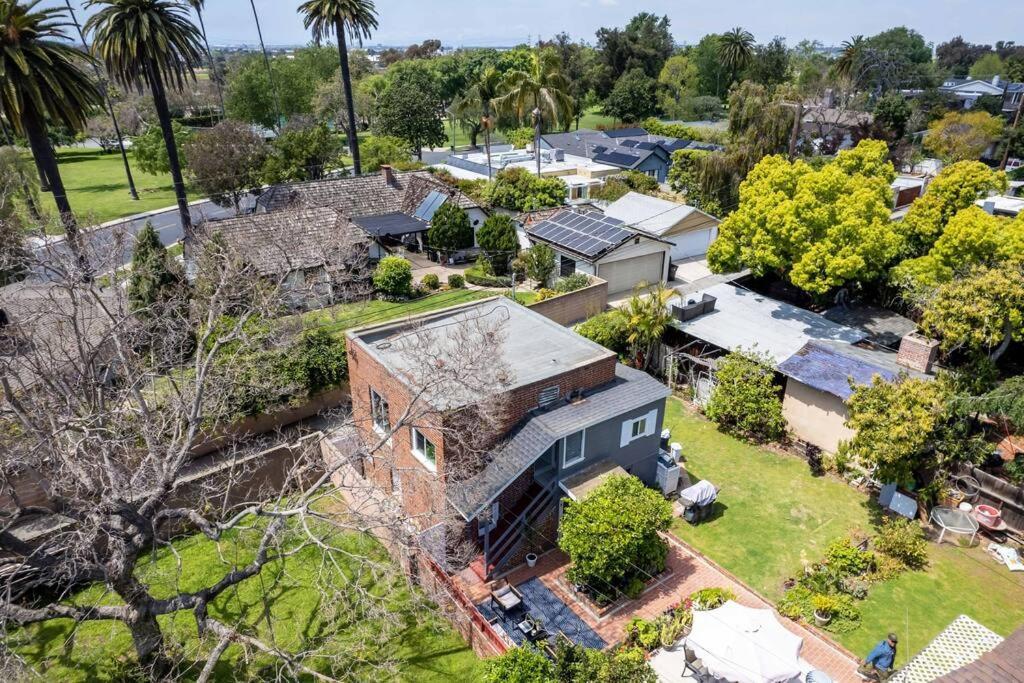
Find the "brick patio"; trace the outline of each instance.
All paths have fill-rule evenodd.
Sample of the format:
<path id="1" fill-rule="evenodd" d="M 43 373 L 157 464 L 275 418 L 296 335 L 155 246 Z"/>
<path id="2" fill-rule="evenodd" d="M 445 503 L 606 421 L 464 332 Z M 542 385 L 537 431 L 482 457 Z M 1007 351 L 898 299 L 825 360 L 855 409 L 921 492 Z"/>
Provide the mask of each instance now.
<path id="1" fill-rule="evenodd" d="M 599 619 L 589 607 L 568 592 L 563 576 L 569 565 L 568 559 L 561 551 L 553 550 L 540 557 L 535 567 L 521 566 L 504 575 L 514 586 L 536 576 L 607 642 L 616 643 L 623 639 L 627 622 L 634 616 L 652 619 L 697 590 L 710 587 L 726 588 L 737 594 L 737 602 L 756 609 L 773 606 L 730 574 L 672 535 L 665 535 L 670 543 L 668 566 L 672 571 L 635 601 L 631 601 Z M 856 662 L 852 655 L 816 631 L 779 616 L 779 621 L 788 629 L 803 638 L 802 657 L 815 668 L 825 672 L 837 683 L 847 683 L 862 680 L 855 674 Z M 455 578 L 475 604 L 488 598 L 490 584 L 484 582 L 468 568 Z"/>

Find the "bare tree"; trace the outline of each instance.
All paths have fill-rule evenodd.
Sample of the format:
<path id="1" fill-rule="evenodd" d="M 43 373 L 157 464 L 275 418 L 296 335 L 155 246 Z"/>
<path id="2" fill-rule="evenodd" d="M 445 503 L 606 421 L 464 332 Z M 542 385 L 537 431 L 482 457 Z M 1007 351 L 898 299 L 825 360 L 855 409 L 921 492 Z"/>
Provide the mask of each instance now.
<path id="1" fill-rule="evenodd" d="M 295 428 L 259 439 L 242 436 L 217 440 L 219 451 L 197 458 L 214 437 L 230 436 L 240 415 L 272 411 L 272 402 L 301 397 L 317 382 L 334 382 L 342 370 L 337 359 L 320 353 L 315 364 L 303 365 L 301 347 L 309 333 L 304 317 L 281 318 L 281 282 L 270 280 L 216 238 L 199 238 L 194 281 L 188 292 L 158 299 L 149 310 L 133 310 L 115 276 L 84 282 L 73 259 L 53 250 L 31 269 L 49 278 L 0 290 L 4 351 L 0 356 L 0 470 L 4 476 L 0 509 L 0 627 L 5 631 L 55 619 L 120 622 L 131 635 L 138 664 L 149 677 L 186 676 L 207 680 L 228 647 L 240 647 L 257 661 L 273 661 L 270 677 L 328 680 L 394 675 L 401 660 L 393 648 L 367 657 L 367 643 L 386 643 L 426 609 L 395 617 L 390 592 L 373 588 L 400 579 L 396 566 L 384 556 L 355 550 L 344 539 L 368 533 L 383 534 L 401 546 L 413 547 L 426 524 L 407 517 L 365 480 L 340 476 L 388 449 L 392 432 L 425 421 L 444 424 L 464 452 L 485 450 L 487 425 L 499 426 L 501 411 L 484 407 L 508 377 L 488 343 L 500 340 L 501 310 L 460 322 L 457 330 L 413 329 L 392 342 L 416 350 L 404 376 L 414 400 L 391 424 L 391 432 L 366 439 L 354 418 L 341 408 L 321 416 L 318 428 L 352 436 L 339 456 L 326 463 L 320 454 L 318 434 L 302 439 L 309 428 Z M 279 644 L 267 610 L 269 635 L 255 633 L 241 620 L 218 616 L 209 608 L 246 581 L 259 576 L 268 602 L 282 576 L 283 561 L 311 550 L 318 551 L 316 589 L 321 593 L 320 632 L 297 647 Z M 174 537 L 195 531 L 218 543 L 242 532 L 250 539 L 244 558 L 226 563 L 223 573 L 199 586 L 178 567 L 170 593 L 155 590 L 139 573 L 154 552 L 175 553 Z M 190 612 L 205 646 L 199 658 L 176 657 L 158 617 Z M 79 600 L 78 588 L 98 583 L 117 598 L 117 602 Z M 475 407 L 456 409 L 444 396 L 472 399 Z M 27 523 L 44 532 L 31 536 L 22 533 Z M 275 464 L 273 477 L 264 469 L 269 457 Z"/>

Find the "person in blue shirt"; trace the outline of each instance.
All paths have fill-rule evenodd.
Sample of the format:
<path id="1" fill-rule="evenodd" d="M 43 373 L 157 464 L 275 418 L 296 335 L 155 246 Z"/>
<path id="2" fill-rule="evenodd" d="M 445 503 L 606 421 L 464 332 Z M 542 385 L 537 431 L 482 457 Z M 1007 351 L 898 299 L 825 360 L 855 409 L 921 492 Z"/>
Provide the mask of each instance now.
<path id="1" fill-rule="evenodd" d="M 862 678 L 886 681 L 893 673 L 893 665 L 895 660 L 897 643 L 897 637 L 895 633 L 889 633 L 885 639 L 879 642 L 869 654 L 857 671 Z"/>

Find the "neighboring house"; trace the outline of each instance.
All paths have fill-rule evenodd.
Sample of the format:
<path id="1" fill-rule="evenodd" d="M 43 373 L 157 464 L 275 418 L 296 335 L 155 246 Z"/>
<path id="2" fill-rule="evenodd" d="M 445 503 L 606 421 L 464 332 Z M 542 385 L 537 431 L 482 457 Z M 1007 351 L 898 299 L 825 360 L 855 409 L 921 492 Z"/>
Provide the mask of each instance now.
<path id="1" fill-rule="evenodd" d="M 363 461 L 363 475 L 399 501 L 405 514 L 425 535 L 440 528 L 450 538 L 456 535 L 451 523 L 453 511 L 463 531 L 461 540 L 474 546 L 485 574 L 518 563 L 526 551 L 523 536 L 527 525 L 542 532 L 536 543 L 548 548 L 556 536 L 562 498 L 613 472 L 633 474 L 651 486 L 657 482 L 661 432 L 669 389 L 645 373 L 622 366 L 612 352 L 518 304 L 496 297 L 393 323 L 347 332 L 353 416 L 364 441 L 374 443 L 394 428 L 395 421 L 403 414 L 423 415 L 415 424 L 394 430 L 381 453 Z M 502 321 L 497 340 L 480 338 L 479 344 L 495 344 L 496 359 L 507 372 L 507 380 L 489 396 L 420 390 L 415 380 L 421 342 L 403 345 L 399 340 L 415 333 L 429 336 L 431 349 L 465 344 L 464 331 L 469 321 L 490 316 Z M 450 418 L 467 408 L 494 400 L 503 407 L 501 422 L 487 457 L 467 454 L 448 428 Z M 414 393 L 434 409 L 426 414 L 412 407 Z"/>
<path id="2" fill-rule="evenodd" d="M 1024 198 L 1004 195 L 996 195 L 978 200 L 974 203 L 988 213 L 999 216 L 1015 217 L 1019 215 L 1024 208 Z"/>
<path id="3" fill-rule="evenodd" d="M 891 208 L 895 211 L 907 208 L 917 199 L 924 194 L 927 184 L 927 178 L 922 176 L 906 175 L 901 175 L 896 176 L 891 185 L 893 193 L 893 202 Z"/>
<path id="4" fill-rule="evenodd" d="M 364 285 L 369 276 L 371 240 L 336 208 L 318 207 L 291 208 L 219 220 L 206 221 L 197 227 L 197 233 L 207 239 L 219 239 L 233 254 L 253 268 L 260 277 L 281 288 L 282 300 L 292 309 L 315 310 L 349 298 L 365 290 Z"/>
<path id="5" fill-rule="evenodd" d="M 301 207 L 331 207 L 370 235 L 377 247 L 371 250 L 371 258 L 379 258 L 395 248 L 417 251 L 424 249 L 429 222 L 438 208 L 446 202 L 453 201 L 466 211 L 475 234 L 488 215 L 483 208 L 465 194 L 436 179 L 427 171 L 396 173 L 386 165 L 379 174 L 278 185 L 267 190 L 257 199 L 257 213 L 271 213 L 282 209 Z M 472 254 L 472 250 L 449 255 L 454 260 L 464 259 Z"/>
<path id="6" fill-rule="evenodd" d="M 586 157 L 569 154 L 560 149 L 542 149 L 540 175 L 544 177 L 557 177 L 566 184 L 566 201 L 570 203 L 587 200 L 592 190 L 604 184 L 604 178 L 622 172 L 618 167 L 599 163 Z M 479 151 L 450 154 L 444 162 L 433 167 L 447 172 L 456 178 L 470 180 L 488 180 L 487 153 Z M 510 145 L 493 145 L 491 152 L 491 177 L 502 170 L 510 168 L 524 168 L 533 175 L 537 172 L 536 157 L 533 150 L 516 150 Z"/>
<path id="7" fill-rule="evenodd" d="M 634 192 L 630 192 L 604 208 L 605 215 L 622 221 L 626 226 L 666 240 L 672 243 L 670 252 L 672 261 L 705 256 L 710 245 L 717 238 L 719 219 L 694 207 Z"/>
<path id="8" fill-rule="evenodd" d="M 1024 95 L 1024 83 L 1004 83 L 999 76 L 994 76 L 991 81 L 967 78 L 949 78 L 937 90 L 958 100 L 965 109 L 971 109 L 982 96 L 993 96 L 1002 98 L 1002 110 L 1005 115 L 1015 113 Z"/>
<path id="9" fill-rule="evenodd" d="M 526 227 L 527 236 L 532 243 L 545 243 L 557 253 L 556 276 L 565 276 L 579 271 L 602 278 L 608 282 L 608 293 L 612 295 L 630 291 L 641 283 L 655 284 L 667 281 L 671 255 L 672 242 L 628 227 L 621 220 L 604 215 L 599 211 L 586 209 L 581 211 L 563 209 Z"/>
<path id="10" fill-rule="evenodd" d="M 845 403 L 852 393 L 850 381 L 857 385 L 870 383 L 875 374 L 891 381 L 902 374 L 929 379 L 939 344 L 910 331 L 901 338 L 899 354 L 868 341 L 879 334 L 840 324 L 812 312 L 730 284 L 718 284 L 689 296 L 685 302 L 676 301 L 674 328 L 720 352 L 744 350 L 764 354 L 774 366 L 784 386 L 783 411 L 789 428 L 798 439 L 832 453 L 841 441 L 851 438 L 852 432 L 844 425 L 848 415 Z M 706 364 L 713 373 L 714 361 L 709 353 Z M 891 321 L 884 320 L 882 327 L 891 327 Z"/>
<path id="11" fill-rule="evenodd" d="M 660 183 L 666 182 L 673 152 L 680 149 L 694 149 L 711 151 L 723 149 L 719 145 L 650 134 L 640 127 L 603 131 L 584 129 L 571 132 L 546 134 L 541 136 L 541 148 L 549 150 L 564 150 L 565 154 L 591 159 L 595 162 L 625 170 L 639 171 L 655 179 Z"/>

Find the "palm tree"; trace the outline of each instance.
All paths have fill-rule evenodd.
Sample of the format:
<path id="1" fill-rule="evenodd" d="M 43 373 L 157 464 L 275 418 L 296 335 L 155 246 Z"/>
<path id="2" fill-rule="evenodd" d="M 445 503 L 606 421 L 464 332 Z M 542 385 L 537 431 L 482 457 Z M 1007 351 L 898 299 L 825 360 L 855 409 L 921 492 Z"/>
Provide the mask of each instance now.
<path id="1" fill-rule="evenodd" d="M 488 181 L 492 176 L 491 147 L 491 132 L 495 126 L 494 103 L 501 94 L 503 82 L 503 75 L 491 65 L 481 71 L 465 96 L 458 101 L 458 110 L 465 112 L 470 112 L 474 115 L 479 115 L 479 128 L 484 135 L 488 169 Z"/>
<path id="2" fill-rule="evenodd" d="M 298 7 L 298 12 L 304 15 L 304 28 L 312 29 L 314 40 L 318 42 L 334 33 L 337 41 L 345 102 L 347 110 L 347 136 L 355 174 L 361 174 L 361 166 L 351 79 L 346 38 L 346 34 L 361 45 L 363 38 L 369 38 L 372 30 L 378 27 L 375 6 L 373 0 L 307 0 Z"/>
<path id="3" fill-rule="evenodd" d="M 535 154 L 537 166 L 537 175 L 541 175 L 540 138 L 544 121 L 548 120 L 554 123 L 572 117 L 572 100 L 569 94 L 570 84 L 567 78 L 561 73 L 559 56 L 553 52 L 547 51 L 533 54 L 531 62 L 527 69 L 511 71 L 506 75 L 503 86 L 507 93 L 494 100 L 494 104 L 511 112 L 522 122 L 529 113 L 535 130 Z"/>
<path id="4" fill-rule="evenodd" d="M 67 25 L 64 10 L 60 8 L 36 8 L 41 0 L 32 0 L 23 4 L 15 0 L 0 0 L 0 107 L 16 132 L 27 138 L 34 157 L 53 196 L 71 248 L 80 262 L 84 264 L 79 244 L 77 224 L 62 181 L 55 154 L 47 134 L 48 122 L 66 126 L 73 130 L 82 130 L 90 113 L 103 102 L 97 86 L 79 66 L 92 60 L 89 56 L 72 45 L 62 28 Z"/>
<path id="5" fill-rule="evenodd" d="M 834 66 L 836 74 L 844 78 L 852 78 L 856 65 L 865 46 L 865 38 L 861 35 L 857 35 L 848 41 L 843 41 L 841 46 L 842 50 Z"/>
<path id="6" fill-rule="evenodd" d="M 195 80 L 195 69 L 203 63 L 200 31 L 188 19 L 188 6 L 180 0 L 87 0 L 86 8 L 100 7 L 87 21 L 84 29 L 93 36 L 92 49 L 105 63 L 108 73 L 125 88 L 133 87 L 141 91 L 145 84 L 150 88 L 168 154 L 169 165 L 185 238 L 190 242 L 193 236 L 192 224 L 180 161 L 173 133 L 166 88 L 183 89 L 187 80 Z"/>
<path id="7" fill-rule="evenodd" d="M 634 294 L 625 307 L 619 310 L 624 317 L 630 332 L 627 339 L 633 355 L 635 368 L 646 369 L 653 354 L 654 347 L 661 339 L 673 318 L 669 308 L 669 303 L 678 293 L 660 283 L 650 287 L 645 283 L 639 283 L 635 289 Z"/>
<path id="8" fill-rule="evenodd" d="M 741 27 L 736 27 L 721 35 L 718 42 L 719 57 L 723 64 L 730 72 L 730 85 L 736 80 L 739 74 L 750 62 L 753 56 L 754 38 L 752 34 Z"/>
<path id="9" fill-rule="evenodd" d="M 210 64 L 210 75 L 216 87 L 219 100 L 222 119 L 225 115 L 225 108 L 222 85 L 218 76 L 215 60 L 209 45 L 207 34 L 203 17 L 203 11 L 206 0 L 187 0 L 189 4 L 195 12 L 199 20 L 201 33 L 206 51 Z"/>

